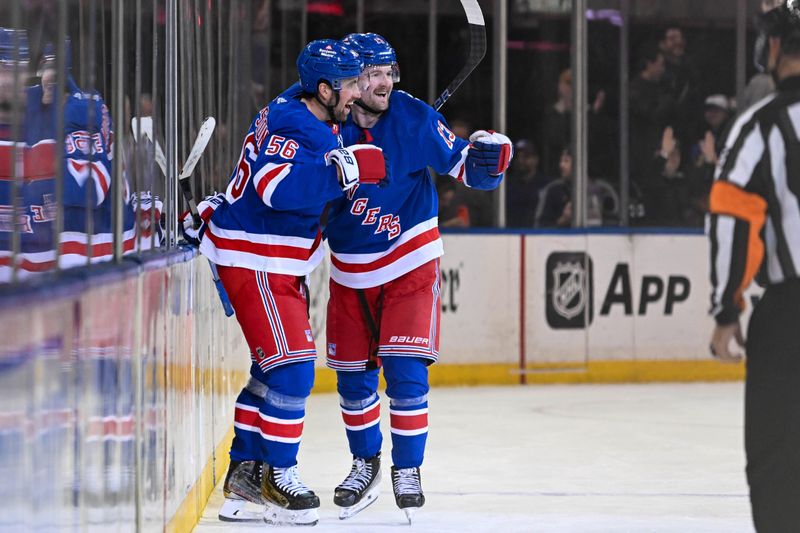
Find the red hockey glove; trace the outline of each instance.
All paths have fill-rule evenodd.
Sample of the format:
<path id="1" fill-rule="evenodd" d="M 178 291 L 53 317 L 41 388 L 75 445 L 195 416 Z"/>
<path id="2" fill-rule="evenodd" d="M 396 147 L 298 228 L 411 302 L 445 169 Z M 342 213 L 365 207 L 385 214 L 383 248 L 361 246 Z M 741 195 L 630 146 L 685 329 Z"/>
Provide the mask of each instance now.
<path id="1" fill-rule="evenodd" d="M 340 171 L 340 183 L 343 191 L 350 189 L 356 184 L 377 184 L 386 178 L 386 163 L 384 159 L 382 150 L 378 147 L 366 144 L 358 144 L 343 148 L 339 148 L 326 153 L 326 165 L 336 164 Z"/>

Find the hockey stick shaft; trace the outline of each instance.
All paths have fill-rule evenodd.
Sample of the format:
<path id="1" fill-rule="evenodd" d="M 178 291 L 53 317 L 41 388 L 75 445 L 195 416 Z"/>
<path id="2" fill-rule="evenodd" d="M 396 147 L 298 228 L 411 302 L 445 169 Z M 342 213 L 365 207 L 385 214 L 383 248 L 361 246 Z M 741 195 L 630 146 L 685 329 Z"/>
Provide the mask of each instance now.
<path id="1" fill-rule="evenodd" d="M 486 36 L 485 23 L 482 12 L 477 0 L 460 0 L 466 14 L 468 23 L 470 30 L 470 44 L 468 60 L 456 76 L 435 101 L 433 105 L 434 109 L 438 111 L 460 86 L 481 61 L 485 54 L 486 50 Z"/>
<path id="2" fill-rule="evenodd" d="M 134 139 L 138 140 L 138 135 L 142 135 L 155 144 L 155 160 L 164 175 L 166 176 L 166 158 L 164 153 L 160 144 L 154 141 L 152 117 L 133 117 L 131 120 L 131 127 L 134 135 Z"/>

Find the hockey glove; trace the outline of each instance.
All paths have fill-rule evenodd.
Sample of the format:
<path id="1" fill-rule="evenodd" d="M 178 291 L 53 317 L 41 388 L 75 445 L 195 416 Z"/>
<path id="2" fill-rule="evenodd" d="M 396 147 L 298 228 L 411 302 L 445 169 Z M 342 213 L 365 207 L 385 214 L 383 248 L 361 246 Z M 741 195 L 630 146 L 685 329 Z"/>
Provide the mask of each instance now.
<path id="1" fill-rule="evenodd" d="M 224 202 L 225 195 L 220 193 L 205 198 L 198 206 L 198 210 L 201 220 L 200 227 L 194 228 L 194 221 L 190 211 L 185 211 L 180 217 L 182 234 L 187 243 L 198 248 L 206 229 L 207 222 L 211 217 L 216 209 Z"/>
<path id="2" fill-rule="evenodd" d="M 482 130 L 478 130 L 471 135 L 469 139 L 471 143 L 468 154 L 469 162 L 476 171 L 487 174 L 491 176 L 498 176 L 504 173 L 508 167 L 513 156 L 513 148 L 510 139 L 506 136 L 497 132 Z"/>
<path id="3" fill-rule="evenodd" d="M 206 225 L 201 224 L 200 228 L 195 228 L 193 218 L 189 210 L 187 210 L 181 214 L 180 218 L 182 234 L 187 243 L 195 247 L 199 247 L 202 237 L 201 229 L 203 231 Z"/>
<path id="4" fill-rule="evenodd" d="M 326 165 L 335 164 L 339 170 L 340 185 L 343 191 L 347 191 L 357 184 L 377 184 L 386 177 L 386 167 L 382 151 L 379 147 L 366 144 L 358 144 L 343 148 L 338 148 L 327 153 L 325 157 Z"/>

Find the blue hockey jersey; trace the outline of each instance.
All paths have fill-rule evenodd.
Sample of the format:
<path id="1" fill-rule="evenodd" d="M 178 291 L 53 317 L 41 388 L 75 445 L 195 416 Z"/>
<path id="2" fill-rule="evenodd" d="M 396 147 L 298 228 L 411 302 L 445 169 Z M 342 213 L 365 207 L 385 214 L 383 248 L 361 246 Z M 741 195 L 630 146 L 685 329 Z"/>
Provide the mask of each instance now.
<path id="1" fill-rule="evenodd" d="M 465 165 L 469 148 L 469 142 L 457 137 L 450 131 L 443 116 L 425 103 L 402 91 L 392 91 L 389 107 L 373 128 L 361 130 L 350 117 L 342 130 L 345 145 L 363 142 L 381 147 L 391 169 L 390 181 L 386 187 L 362 186 L 350 190 L 347 196 L 333 203 L 327 221 L 326 234 L 331 252 L 331 277 L 340 284 L 354 288 L 368 288 L 386 283 L 443 254 L 443 248 L 438 229 L 438 195 L 428 165 L 441 174 L 447 174 L 469 186 L 480 188 L 495 188 L 501 179 L 491 178 L 491 183 L 468 183 Z"/>
<path id="2" fill-rule="evenodd" d="M 20 143 L 8 138 L 15 128 L 0 128 L 6 135 L 0 136 L 0 282 L 10 279 L 14 225 L 20 233 L 17 266 L 20 277 L 56 268 L 55 240 L 60 245 L 59 266 L 63 268 L 75 265 L 85 265 L 89 256 L 95 262 L 109 259 L 113 255 L 111 203 L 111 153 L 113 141 L 113 127 L 107 108 L 99 95 L 80 91 L 73 85 L 73 91 L 65 97 L 63 111 L 65 120 L 63 190 L 62 206 L 63 228 L 57 239 L 54 235 L 56 208 L 56 170 L 57 158 L 56 131 L 58 106 L 42 104 L 42 86 L 27 87 Z M 135 245 L 132 210 L 124 209 L 124 251 L 131 251 Z M 17 182 L 17 212 L 13 214 L 15 178 Z M 91 236 L 86 233 L 89 227 L 92 231 Z"/>
<path id="3" fill-rule="evenodd" d="M 280 95 L 257 114 L 248 131 L 237 167 L 233 170 L 222 205 L 202 215 L 209 217 L 199 250 L 216 264 L 301 276 L 310 273 L 324 256 L 320 226 L 320 217 L 327 202 L 343 196 L 334 166 L 326 166 L 324 154 L 342 145 L 339 127 L 318 120 L 298 98 Z"/>

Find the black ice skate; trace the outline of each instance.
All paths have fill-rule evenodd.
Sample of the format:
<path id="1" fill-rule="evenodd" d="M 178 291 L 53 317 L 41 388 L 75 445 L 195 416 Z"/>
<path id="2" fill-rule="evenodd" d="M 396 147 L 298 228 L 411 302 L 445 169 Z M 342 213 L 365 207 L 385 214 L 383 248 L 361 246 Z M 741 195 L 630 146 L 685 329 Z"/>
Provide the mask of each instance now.
<path id="1" fill-rule="evenodd" d="M 334 491 L 334 504 L 341 507 L 339 517 L 342 520 L 352 517 L 376 501 L 379 495 L 380 489 L 381 472 L 380 451 L 374 457 L 367 459 L 354 457 L 350 473 L 340 485 Z"/>
<path id="2" fill-rule="evenodd" d="M 263 520 L 264 504 L 264 499 L 261 493 L 263 463 L 256 461 L 231 461 L 223 487 L 223 491 L 225 499 L 218 516 L 221 521 L 242 522 L 259 522 Z"/>
<path id="3" fill-rule="evenodd" d="M 265 500 L 266 510 L 264 514 L 264 521 L 272 525 L 303 525 L 312 526 L 316 524 L 319 518 L 317 509 L 320 505 L 320 499 L 300 480 L 296 465 L 288 468 L 278 468 L 265 465 L 266 471 L 262 481 L 261 492 Z"/>
<path id="4" fill-rule="evenodd" d="M 396 502 L 399 508 L 405 512 L 407 519 L 410 525 L 413 513 L 424 505 L 425 499 L 421 485 L 420 469 L 416 467 L 397 469 L 394 465 L 391 469 L 392 484 Z"/>

